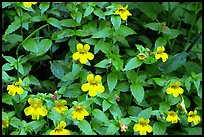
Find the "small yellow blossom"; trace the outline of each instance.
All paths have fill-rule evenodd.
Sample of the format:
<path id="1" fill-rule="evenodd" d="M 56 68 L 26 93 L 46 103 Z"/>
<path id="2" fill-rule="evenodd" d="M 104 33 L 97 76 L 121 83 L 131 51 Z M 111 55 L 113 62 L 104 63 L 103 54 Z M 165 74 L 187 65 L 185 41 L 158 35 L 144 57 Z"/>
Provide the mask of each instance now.
<path id="1" fill-rule="evenodd" d="M 192 111 L 191 110 L 188 114 L 188 122 L 192 122 L 193 120 L 195 126 L 196 125 L 197 125 L 200 120 L 200 116 L 196 115 L 197 114 L 197 110 L 194 110 L 194 112 Z"/>
<path id="2" fill-rule="evenodd" d="M 165 114 L 167 114 L 167 118 L 165 119 L 169 122 L 176 123 L 179 121 L 177 120 L 180 120 L 176 112 L 172 111 L 169 111 Z"/>
<path id="3" fill-rule="evenodd" d="M 163 52 L 165 51 L 165 50 L 164 46 L 160 46 L 156 49 L 158 50 L 155 52 L 155 57 L 157 60 L 161 58 L 162 58 L 162 61 L 165 62 L 166 62 L 166 61 L 168 58 L 168 54 Z"/>
<path id="4" fill-rule="evenodd" d="M 2 120 L 2 129 L 8 127 L 9 125 L 9 120 Z"/>
<path id="5" fill-rule="evenodd" d="M 117 8 L 118 8 L 116 12 L 113 14 L 119 14 L 122 19 L 123 20 L 127 20 L 128 16 L 132 16 L 132 14 L 127 10 L 128 6 L 127 4 L 124 8 L 123 6 L 119 4 Z"/>
<path id="6" fill-rule="evenodd" d="M 64 105 L 68 104 L 67 103 L 66 100 L 62 100 L 62 101 L 57 100 L 55 101 L 55 105 L 54 109 L 60 113 L 62 113 L 66 110 L 68 110 L 68 107 Z"/>
<path id="7" fill-rule="evenodd" d="M 50 132 L 50 135 L 70 135 L 70 131 L 66 129 L 64 129 L 66 126 L 66 122 L 65 121 L 61 121 L 55 129 Z"/>
<path id="8" fill-rule="evenodd" d="M 88 52 L 90 50 L 90 46 L 87 44 L 84 45 L 84 46 L 80 43 L 78 44 L 77 45 L 77 52 L 75 52 L 72 56 L 74 60 L 78 60 L 79 59 L 82 64 L 86 64 L 88 58 L 88 60 L 93 60 L 94 59 L 94 55 L 92 53 Z"/>
<path id="9" fill-rule="evenodd" d="M 133 129 L 135 130 L 133 131 L 139 131 L 140 133 L 140 135 L 146 135 L 147 133 L 146 132 L 150 133 L 151 131 L 152 133 L 152 127 L 149 125 L 147 124 L 151 121 L 148 119 L 144 120 L 144 118 L 139 118 L 138 122 L 139 120 L 139 123 L 134 125 Z"/>
<path id="10" fill-rule="evenodd" d="M 101 93 L 103 93 L 105 89 L 103 85 L 100 84 L 100 83 L 102 79 L 100 75 L 96 75 L 95 78 L 93 74 L 89 74 L 87 77 L 88 83 L 83 84 L 81 88 L 83 92 L 90 91 L 87 93 L 91 96 L 96 96 L 97 92 L 97 91 Z"/>
<path id="11" fill-rule="evenodd" d="M 24 111 L 24 112 L 26 116 L 31 115 L 32 115 L 32 119 L 35 120 L 35 119 L 39 120 L 39 116 L 41 115 L 42 116 L 46 116 L 48 112 L 47 109 L 42 106 L 42 101 L 39 99 L 36 100 L 36 101 L 31 98 L 30 99 L 29 97 L 28 102 L 30 105 L 30 106 L 25 108 Z"/>
<path id="12" fill-rule="evenodd" d="M 143 53 L 140 53 L 136 56 L 141 60 L 145 60 L 147 56 Z"/>
<path id="13" fill-rule="evenodd" d="M 120 121 L 120 127 L 122 132 L 126 132 L 126 129 L 129 127 L 126 125 L 125 124 L 123 121 Z"/>
<path id="14" fill-rule="evenodd" d="M 83 120 L 84 118 L 84 116 L 88 116 L 90 114 L 85 110 L 84 105 L 80 106 L 76 105 L 78 106 L 74 106 L 74 111 L 71 113 L 72 117 L 72 118 L 80 120 Z"/>
<path id="15" fill-rule="evenodd" d="M 173 94 L 174 97 L 178 97 L 180 95 L 178 94 L 183 94 L 184 90 L 180 87 L 178 87 L 182 84 L 178 81 L 177 82 L 173 83 L 175 82 L 171 82 L 170 85 L 170 86 L 166 91 L 167 94 Z"/>
<path id="16" fill-rule="evenodd" d="M 24 90 L 21 86 L 22 82 L 22 81 L 19 77 L 19 81 L 17 82 L 13 82 L 12 85 L 8 85 L 7 87 L 8 93 L 9 94 L 13 96 L 15 96 L 16 92 L 18 93 L 16 94 L 23 94 Z"/>
<path id="17" fill-rule="evenodd" d="M 24 7 L 28 8 L 32 6 L 32 3 L 34 5 L 38 3 L 36 2 L 23 2 Z"/>

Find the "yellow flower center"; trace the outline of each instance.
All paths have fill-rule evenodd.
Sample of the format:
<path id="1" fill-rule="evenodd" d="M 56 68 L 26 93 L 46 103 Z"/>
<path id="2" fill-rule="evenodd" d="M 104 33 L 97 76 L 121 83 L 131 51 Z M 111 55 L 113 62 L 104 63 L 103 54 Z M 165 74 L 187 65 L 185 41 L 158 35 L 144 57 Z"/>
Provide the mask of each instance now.
<path id="1" fill-rule="evenodd" d="M 82 107 L 78 106 L 77 106 L 74 108 L 76 112 L 81 113 L 84 109 L 83 105 Z"/>
<path id="2" fill-rule="evenodd" d="M 97 86 L 99 84 L 95 82 L 91 82 L 90 85 L 93 86 Z"/>

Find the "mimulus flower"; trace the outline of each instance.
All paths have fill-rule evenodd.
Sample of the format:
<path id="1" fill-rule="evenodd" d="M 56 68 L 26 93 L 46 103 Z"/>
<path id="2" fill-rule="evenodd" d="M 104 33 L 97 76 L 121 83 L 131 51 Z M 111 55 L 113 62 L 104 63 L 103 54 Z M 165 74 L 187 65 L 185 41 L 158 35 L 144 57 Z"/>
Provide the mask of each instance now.
<path id="1" fill-rule="evenodd" d="M 2 129 L 8 127 L 9 125 L 9 120 L 2 120 Z"/>
<path id="2" fill-rule="evenodd" d="M 172 111 L 169 111 L 165 114 L 167 114 L 167 118 L 165 119 L 169 122 L 176 123 L 179 121 L 177 120 L 180 120 L 176 112 Z"/>
<path id="3" fill-rule="evenodd" d="M 61 100 L 63 101 L 57 100 L 55 101 L 55 105 L 54 109 L 60 113 L 62 113 L 66 110 L 68 110 L 68 107 L 64 105 L 68 104 L 67 103 L 66 100 Z"/>
<path id="4" fill-rule="evenodd" d="M 113 14 L 119 14 L 122 19 L 123 20 L 127 20 L 128 16 L 132 16 L 132 14 L 127 10 L 128 6 L 127 4 L 124 8 L 123 6 L 119 4 L 117 8 L 118 8 L 116 12 Z"/>
<path id="5" fill-rule="evenodd" d="M 182 84 L 181 83 L 177 81 L 178 82 L 173 83 L 172 81 L 170 84 L 170 86 L 166 91 L 167 94 L 173 94 L 174 97 L 178 97 L 180 93 L 181 94 L 185 91 L 180 87 L 178 87 Z"/>
<path id="6" fill-rule="evenodd" d="M 80 43 L 78 44 L 77 45 L 77 52 L 75 52 L 72 56 L 74 60 L 78 60 L 79 59 L 82 64 L 86 64 L 88 58 L 88 60 L 93 60 L 94 59 L 94 55 L 92 53 L 88 52 L 90 48 L 91 47 L 87 44 L 84 45 L 84 46 Z"/>
<path id="7" fill-rule="evenodd" d="M 146 135 L 146 132 L 150 133 L 151 131 L 152 133 L 152 127 L 149 125 L 147 124 L 151 121 L 148 119 L 144 120 L 144 118 L 139 118 L 138 122 L 139 120 L 139 123 L 134 125 L 133 129 L 135 130 L 133 131 L 139 131 L 140 133 L 140 135 Z"/>
<path id="8" fill-rule="evenodd" d="M 121 131 L 126 132 L 126 130 L 128 127 L 128 125 L 127 127 L 123 121 L 120 121 L 120 125 Z"/>
<path id="9" fill-rule="evenodd" d="M 55 129 L 50 132 L 50 135 L 70 135 L 70 131 L 66 129 L 64 129 L 66 126 L 66 122 L 62 121 L 61 121 Z"/>
<path id="10" fill-rule="evenodd" d="M 147 56 L 143 53 L 139 53 L 137 56 L 140 60 L 144 60 Z"/>
<path id="11" fill-rule="evenodd" d="M 84 116 L 88 116 L 89 114 L 85 109 L 83 105 L 81 106 L 77 106 L 79 105 L 75 106 L 74 107 L 74 111 L 71 113 L 72 117 L 73 118 L 79 120 L 83 120 L 84 118 Z"/>
<path id="12" fill-rule="evenodd" d="M 165 51 L 165 50 L 164 46 L 160 46 L 156 49 L 158 50 L 155 52 L 155 57 L 157 60 L 161 58 L 162 58 L 162 61 L 165 62 L 166 62 L 166 61 L 168 58 L 168 54 L 163 52 Z"/>
<path id="13" fill-rule="evenodd" d="M 36 100 L 36 101 L 31 98 L 30 99 L 29 97 L 28 102 L 30 105 L 30 106 L 25 108 L 24 111 L 24 112 L 26 116 L 31 115 L 32 115 L 32 119 L 35 120 L 35 119 L 39 120 L 39 116 L 41 115 L 42 116 L 46 116 L 48 112 L 47 109 L 42 106 L 42 101 L 39 99 Z"/>
<path id="14" fill-rule="evenodd" d="M 97 92 L 97 91 L 101 93 L 103 93 L 105 89 L 103 85 L 100 84 L 100 83 L 102 79 L 100 75 L 96 75 L 95 78 L 93 74 L 89 74 L 87 77 L 88 83 L 83 84 L 81 88 L 83 92 L 90 91 L 87 93 L 91 96 L 96 96 Z"/>
<path id="15" fill-rule="evenodd" d="M 38 3 L 36 2 L 23 2 L 24 7 L 28 8 L 32 6 L 32 3 L 34 5 Z"/>
<path id="16" fill-rule="evenodd" d="M 196 115 L 197 114 L 197 110 L 194 110 L 194 112 L 192 111 L 191 110 L 188 114 L 188 122 L 192 122 L 193 120 L 195 126 L 196 125 L 197 125 L 200 120 L 200 116 Z"/>
<path id="17" fill-rule="evenodd" d="M 22 81 L 19 77 L 19 81 L 14 83 L 11 84 L 13 85 L 9 85 L 7 86 L 8 94 L 9 94 L 13 96 L 15 96 L 16 92 L 18 93 L 16 94 L 23 94 L 24 90 L 21 86 L 22 82 Z"/>

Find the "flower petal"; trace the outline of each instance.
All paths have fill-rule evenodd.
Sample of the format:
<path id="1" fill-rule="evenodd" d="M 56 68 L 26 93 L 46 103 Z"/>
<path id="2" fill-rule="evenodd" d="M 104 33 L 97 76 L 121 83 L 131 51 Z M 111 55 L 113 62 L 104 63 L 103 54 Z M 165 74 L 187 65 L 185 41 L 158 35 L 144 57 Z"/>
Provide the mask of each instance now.
<path id="1" fill-rule="evenodd" d="M 87 60 L 86 56 L 85 55 L 81 55 L 80 60 L 81 64 L 86 64 Z"/>
<path id="2" fill-rule="evenodd" d="M 37 109 L 37 112 L 40 114 L 38 115 L 45 116 L 46 116 L 48 112 L 46 108 L 42 107 L 41 107 Z"/>
<path id="3" fill-rule="evenodd" d="M 100 75 L 96 75 L 95 78 L 95 80 L 98 84 L 102 79 L 102 77 Z"/>
<path id="4" fill-rule="evenodd" d="M 95 88 L 90 88 L 88 93 L 92 98 L 92 96 L 96 96 L 97 92 Z"/>
<path id="5" fill-rule="evenodd" d="M 133 128 L 135 132 L 136 131 L 139 131 L 141 126 L 139 124 L 135 124 Z"/>
<path id="6" fill-rule="evenodd" d="M 82 91 L 86 92 L 87 91 L 89 90 L 90 86 L 90 84 L 88 83 L 86 83 L 81 86 Z"/>
<path id="7" fill-rule="evenodd" d="M 90 84 L 90 82 L 94 81 L 94 75 L 93 74 L 89 74 L 87 77 L 87 80 Z"/>
<path id="8" fill-rule="evenodd" d="M 121 13 L 120 11 L 120 16 L 122 19 L 123 20 L 127 20 L 127 14 L 125 13 Z"/>
<path id="9" fill-rule="evenodd" d="M 90 48 L 89 44 L 85 44 L 84 47 L 84 49 L 87 53 L 90 49 Z"/>
<path id="10" fill-rule="evenodd" d="M 161 55 L 163 63 L 164 61 L 165 63 L 168 58 L 168 54 L 166 53 L 162 53 Z"/>
<path id="11" fill-rule="evenodd" d="M 167 89 L 166 92 L 168 94 L 172 94 L 173 90 L 171 87 Z"/>
<path id="12" fill-rule="evenodd" d="M 17 88 L 17 94 L 23 94 L 24 90 L 21 86 Z"/>
<path id="13" fill-rule="evenodd" d="M 149 125 L 146 126 L 146 130 L 148 133 L 152 132 L 152 127 Z"/>
<path id="14" fill-rule="evenodd" d="M 74 60 L 78 60 L 80 57 L 80 53 L 79 52 L 75 52 L 72 56 L 72 57 Z"/>
<path id="15" fill-rule="evenodd" d="M 25 115 L 27 116 L 32 114 L 34 110 L 30 105 L 28 108 L 27 106 L 24 110 Z"/>
<path id="16" fill-rule="evenodd" d="M 32 6 L 32 3 L 30 2 L 23 2 L 24 7 L 28 8 Z"/>
<path id="17" fill-rule="evenodd" d="M 97 86 L 97 91 L 101 93 L 103 93 L 105 89 L 103 85 L 99 84 Z"/>
<path id="18" fill-rule="evenodd" d="M 88 60 L 93 60 L 94 59 L 94 55 L 92 53 L 88 52 L 87 51 L 86 58 L 90 59 Z"/>
<path id="19" fill-rule="evenodd" d="M 83 45 L 80 43 L 78 43 L 77 46 L 77 50 L 79 53 L 82 49 L 83 51 Z"/>

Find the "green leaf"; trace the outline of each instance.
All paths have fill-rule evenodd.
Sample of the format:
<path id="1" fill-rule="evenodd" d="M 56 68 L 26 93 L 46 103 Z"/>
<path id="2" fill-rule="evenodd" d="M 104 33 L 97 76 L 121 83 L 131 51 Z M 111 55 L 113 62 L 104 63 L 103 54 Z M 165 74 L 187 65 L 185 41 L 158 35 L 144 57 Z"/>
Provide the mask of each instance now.
<path id="1" fill-rule="evenodd" d="M 10 95 L 6 93 L 7 94 L 2 94 L 2 103 L 5 103 L 9 105 L 13 105 L 11 99 L 14 97 Z"/>
<path id="2" fill-rule="evenodd" d="M 165 79 L 161 78 L 152 78 L 152 79 L 157 85 L 161 86 L 161 87 L 165 85 L 166 81 Z"/>
<path id="3" fill-rule="evenodd" d="M 115 15 L 111 16 L 111 22 L 113 26 L 116 31 L 118 30 L 121 24 L 121 20 L 120 16 L 113 16 Z"/>
<path id="4" fill-rule="evenodd" d="M 14 66 L 18 71 L 19 72 L 23 75 L 24 75 L 24 68 L 21 63 L 18 63 L 18 67 L 17 69 L 17 64 L 14 65 Z"/>
<path id="5" fill-rule="evenodd" d="M 142 64 L 142 61 L 137 58 L 138 57 L 134 57 L 130 59 L 123 70 L 124 71 L 130 70 L 134 69 L 138 67 Z"/>
<path id="6" fill-rule="evenodd" d="M 94 9 L 93 13 L 97 16 L 105 20 L 105 15 L 103 11 L 101 10 L 103 9 L 97 8 L 95 9 Z"/>
<path id="7" fill-rule="evenodd" d="M 45 121 L 43 118 L 42 120 L 36 121 L 32 121 L 28 123 L 28 129 L 32 130 L 30 131 L 35 131 L 35 133 L 36 133 L 42 129 L 45 123 Z"/>
<path id="8" fill-rule="evenodd" d="M 143 110 L 138 114 L 138 118 L 142 118 L 147 119 L 151 117 L 152 111 L 152 107 L 150 107 L 148 108 Z"/>
<path id="9" fill-rule="evenodd" d="M 11 43 L 15 43 L 15 44 L 19 42 L 22 42 L 23 40 L 22 36 L 20 35 L 15 34 L 11 34 L 9 35 L 3 35 L 2 39 L 7 42 Z"/>
<path id="10" fill-rule="evenodd" d="M 188 135 L 202 135 L 202 127 L 188 127 L 184 129 L 186 130 L 184 131 L 187 131 Z"/>
<path id="11" fill-rule="evenodd" d="M 131 92 L 134 97 L 138 102 L 139 103 L 141 103 L 144 97 L 144 89 L 141 84 L 131 84 L 130 88 Z"/>
<path id="12" fill-rule="evenodd" d="M 138 49 L 140 53 L 142 53 L 146 52 L 146 50 L 142 45 L 136 44 L 135 45 L 137 49 Z"/>
<path id="13" fill-rule="evenodd" d="M 99 41 L 94 47 L 94 54 L 98 53 L 99 49 L 100 50 L 104 53 L 106 54 L 110 54 L 111 50 L 111 49 L 113 45 L 109 43 L 101 41 Z"/>
<path id="14" fill-rule="evenodd" d="M 21 24 L 21 22 L 19 18 L 15 18 L 15 22 L 14 20 L 8 27 L 5 32 L 5 35 L 7 35 L 15 31 L 19 28 L 20 28 Z"/>
<path id="15" fill-rule="evenodd" d="M 115 135 L 115 134 L 119 129 L 120 128 L 113 123 L 110 123 L 105 133 L 105 135 Z"/>
<path id="16" fill-rule="evenodd" d="M 62 29 L 61 24 L 60 26 L 60 21 L 57 19 L 52 17 L 48 19 L 47 22 L 51 25 L 58 28 L 58 29 Z"/>
<path id="17" fill-rule="evenodd" d="M 81 88 L 80 90 L 81 84 L 79 83 L 75 83 L 67 87 L 63 94 L 64 97 L 75 98 L 76 98 L 82 93 Z"/>
<path id="18" fill-rule="evenodd" d="M 130 83 L 126 81 L 121 81 L 123 82 L 118 82 L 115 88 L 117 90 L 123 92 L 128 92 L 129 91 Z"/>
<path id="19" fill-rule="evenodd" d="M 2 55 L 5 60 L 12 64 L 14 64 L 18 61 L 16 59 L 11 56 L 6 56 Z"/>
<path id="20" fill-rule="evenodd" d="M 157 47 L 161 46 L 165 46 L 167 42 L 168 41 L 164 38 L 161 37 L 157 38 L 157 39 L 155 43 L 154 50 L 155 52 L 157 48 Z"/>
<path id="21" fill-rule="evenodd" d="M 85 135 L 95 135 L 97 134 L 93 132 L 90 124 L 85 120 L 80 120 L 82 121 L 79 121 L 78 125 L 79 129 L 85 133 Z"/>
<path id="22" fill-rule="evenodd" d="M 119 28 L 116 32 L 116 33 L 121 35 L 125 37 L 129 35 L 137 34 L 134 30 L 126 26 L 122 25 L 121 24 Z"/>
<path id="23" fill-rule="evenodd" d="M 108 118 L 104 113 L 103 111 L 102 113 L 102 111 L 98 109 L 94 109 L 92 112 L 93 116 L 99 120 L 106 123 L 106 124 L 109 123 L 109 119 Z"/>
<path id="24" fill-rule="evenodd" d="M 38 46 L 36 42 L 33 38 L 29 38 L 29 39 L 23 42 L 22 44 L 25 50 L 33 52 L 36 52 L 37 54 L 38 50 Z"/>
<path id="25" fill-rule="evenodd" d="M 122 113 L 118 105 L 112 105 L 109 109 L 109 110 L 113 116 L 115 120 L 119 117 L 123 116 L 122 115 Z"/>
<path id="26" fill-rule="evenodd" d="M 23 81 L 26 83 L 36 85 L 40 85 L 40 83 L 38 79 L 32 75 L 29 75 L 25 77 Z"/>
<path id="27" fill-rule="evenodd" d="M 102 109 L 104 113 L 109 107 L 110 109 L 111 103 L 110 102 L 104 99 L 102 103 Z"/>
<path id="28" fill-rule="evenodd" d="M 109 59 L 105 59 L 101 61 L 95 65 L 95 67 L 104 68 L 108 68 L 109 64 L 111 63 Z"/>
<path id="29" fill-rule="evenodd" d="M 193 82 L 195 86 L 197 91 L 199 91 L 200 85 L 200 80 L 194 80 Z"/>
<path id="30" fill-rule="evenodd" d="M 162 110 L 163 112 L 167 112 L 170 108 L 171 107 L 167 102 L 163 102 L 159 104 L 159 110 Z"/>
<path id="31" fill-rule="evenodd" d="M 62 79 L 63 78 L 65 73 L 62 65 L 61 62 L 57 61 L 50 62 L 51 65 L 50 66 L 51 72 L 52 70 L 53 75 L 59 79 Z"/>
<path id="32" fill-rule="evenodd" d="M 73 19 L 64 19 L 60 21 L 60 25 L 66 27 L 73 27 L 77 26 L 77 22 Z"/>
<path id="33" fill-rule="evenodd" d="M 19 129 L 23 127 L 23 126 L 20 119 L 16 118 L 17 117 L 12 117 L 9 122 L 9 124 L 13 126 L 14 128 L 18 128 Z"/>
<path id="34" fill-rule="evenodd" d="M 51 112 L 50 110 L 47 116 L 50 120 L 52 120 L 55 126 L 62 121 L 62 115 L 58 112 L 56 110 L 52 109 Z"/>
<path id="35" fill-rule="evenodd" d="M 155 31 L 158 31 L 160 26 L 160 23 L 155 22 L 151 22 L 153 23 L 150 23 L 143 25 L 145 28 L 148 28 Z"/>
<path id="36" fill-rule="evenodd" d="M 117 83 L 118 79 L 118 73 L 116 72 L 112 72 L 110 73 L 109 73 L 107 77 L 107 81 L 108 87 L 110 92 L 113 91 L 113 90 L 115 87 Z"/>
<path id="37" fill-rule="evenodd" d="M 47 52 L 51 47 L 52 45 L 52 41 L 49 39 L 44 39 L 40 41 L 38 48 L 38 56 L 43 54 Z"/>
<path id="38" fill-rule="evenodd" d="M 94 10 L 95 9 L 91 6 L 88 6 L 85 11 L 84 13 L 84 17 L 89 16 Z"/>
<path id="39" fill-rule="evenodd" d="M 132 106 L 128 107 L 128 114 L 132 116 L 136 116 L 137 118 L 138 114 L 143 110 L 140 108 L 135 106 Z"/>
<path id="40" fill-rule="evenodd" d="M 75 19 L 77 23 L 80 23 L 82 19 L 82 13 L 78 11 L 74 13 L 75 15 Z"/>
<path id="41" fill-rule="evenodd" d="M 41 10 L 41 14 L 42 14 L 49 8 L 50 4 L 49 2 L 41 2 L 39 6 L 40 10 Z"/>
<path id="42" fill-rule="evenodd" d="M 123 68 L 123 61 L 120 57 L 120 55 L 113 52 L 114 54 L 107 55 L 108 57 L 111 61 L 116 70 L 116 71 L 124 69 Z"/>
<path id="43" fill-rule="evenodd" d="M 164 135 L 164 134 L 166 130 L 166 125 L 165 127 L 164 123 L 160 122 L 155 122 L 153 126 L 153 135 Z"/>
<path id="44" fill-rule="evenodd" d="M 202 99 L 202 86 L 200 86 L 199 90 L 197 92 L 198 96 Z"/>
<path id="45" fill-rule="evenodd" d="M 102 30 L 95 33 L 91 38 L 105 38 L 110 36 L 112 32 L 112 29 L 110 28 L 106 28 L 108 27 L 105 28 Z"/>
<path id="46" fill-rule="evenodd" d="M 2 9 L 12 4 L 12 2 L 2 2 Z"/>

